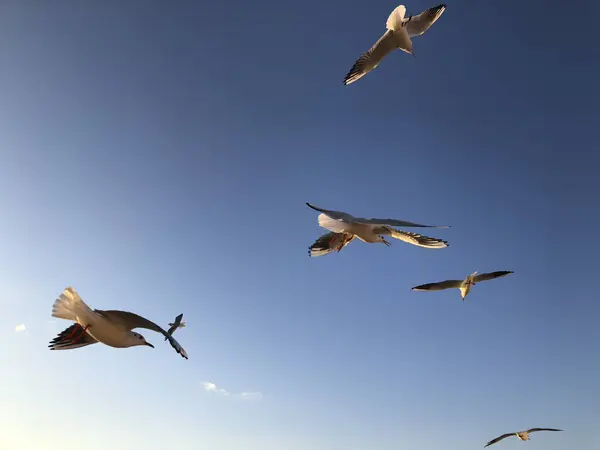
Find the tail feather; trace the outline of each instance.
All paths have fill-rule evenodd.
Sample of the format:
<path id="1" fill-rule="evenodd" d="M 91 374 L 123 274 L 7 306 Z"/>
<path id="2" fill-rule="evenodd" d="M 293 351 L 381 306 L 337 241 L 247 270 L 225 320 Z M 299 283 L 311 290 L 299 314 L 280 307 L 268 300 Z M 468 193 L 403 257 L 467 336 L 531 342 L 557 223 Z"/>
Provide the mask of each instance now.
<path id="1" fill-rule="evenodd" d="M 386 24 L 387 29 L 396 31 L 401 29 L 403 25 L 404 18 L 406 11 L 406 6 L 402 5 L 397 6 L 388 18 Z"/>
<path id="2" fill-rule="evenodd" d="M 52 314 L 53 317 L 65 319 L 67 320 L 78 321 L 78 317 L 88 315 L 93 312 L 83 301 L 77 293 L 72 287 L 67 287 L 60 295 L 53 305 Z"/>

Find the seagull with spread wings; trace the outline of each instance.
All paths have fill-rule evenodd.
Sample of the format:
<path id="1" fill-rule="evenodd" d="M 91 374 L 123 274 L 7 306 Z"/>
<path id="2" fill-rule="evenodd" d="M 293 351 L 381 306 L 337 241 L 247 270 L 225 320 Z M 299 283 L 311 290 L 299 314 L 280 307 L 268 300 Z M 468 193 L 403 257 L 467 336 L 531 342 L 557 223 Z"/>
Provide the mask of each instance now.
<path id="1" fill-rule="evenodd" d="M 309 249 L 309 256 L 320 256 L 330 253 L 335 250 L 339 251 L 355 238 L 368 243 L 383 243 L 388 246 L 392 245 L 382 235 L 389 236 L 420 247 L 436 249 L 448 247 L 448 243 L 443 240 L 429 237 L 414 233 L 398 230 L 392 227 L 416 227 L 449 228 L 449 226 L 426 225 L 393 219 L 358 218 L 343 212 L 323 209 L 306 202 L 307 206 L 319 212 L 318 221 L 320 226 L 330 231 L 317 239 Z"/>
<path id="2" fill-rule="evenodd" d="M 530 440 L 529 435 L 531 433 L 541 431 L 564 431 L 559 429 L 545 428 L 533 428 L 526 431 L 522 431 L 518 432 L 508 433 L 498 437 L 488 442 L 484 447 L 484 448 L 494 444 L 507 437 L 516 436 L 519 440 L 524 441 Z"/>
<path id="3" fill-rule="evenodd" d="M 387 31 L 383 35 L 370 49 L 359 57 L 344 79 L 344 84 L 348 85 L 363 77 L 378 66 L 384 57 L 394 50 L 399 49 L 414 56 L 412 45 L 411 37 L 420 36 L 432 26 L 446 10 L 447 5 L 441 4 L 425 11 L 418 15 L 414 16 L 405 17 L 406 9 L 405 5 L 400 5 L 394 9 L 388 18 L 386 24 Z"/>
<path id="4" fill-rule="evenodd" d="M 172 347 L 183 357 L 188 359 L 188 355 L 178 342 L 164 329 L 149 320 L 131 312 L 112 310 L 104 310 L 92 309 L 86 304 L 72 287 L 67 287 L 53 305 L 52 316 L 76 322 L 62 332 L 50 342 L 49 349 L 54 350 L 62 350 L 78 348 L 100 342 L 115 348 L 122 348 L 145 345 L 154 348 L 152 344 L 148 343 L 141 334 L 131 331 L 136 328 L 144 328 L 160 333 L 168 339 Z"/>
<path id="5" fill-rule="evenodd" d="M 510 274 L 515 273 L 512 271 L 498 271 L 480 274 L 476 271 L 468 276 L 463 280 L 448 280 L 440 282 L 424 284 L 411 288 L 415 291 L 435 291 L 456 288 L 460 290 L 461 295 L 463 302 L 469 293 L 472 287 L 477 283 L 484 281 L 490 280 Z"/>

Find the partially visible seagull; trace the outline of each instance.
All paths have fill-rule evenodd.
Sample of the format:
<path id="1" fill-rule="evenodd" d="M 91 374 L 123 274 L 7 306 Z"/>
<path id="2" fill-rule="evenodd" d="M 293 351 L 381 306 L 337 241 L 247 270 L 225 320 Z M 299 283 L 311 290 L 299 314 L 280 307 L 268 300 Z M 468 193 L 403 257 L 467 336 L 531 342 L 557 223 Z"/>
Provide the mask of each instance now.
<path id="1" fill-rule="evenodd" d="M 512 436 L 516 436 L 519 440 L 524 441 L 530 440 L 529 435 L 531 433 L 541 431 L 564 431 L 559 429 L 545 428 L 533 428 L 526 431 L 522 431 L 518 432 L 508 433 L 498 437 L 488 442 L 484 447 L 484 448 L 489 446 L 505 438 Z"/>
<path id="2" fill-rule="evenodd" d="M 393 219 L 374 219 L 357 218 L 343 212 L 323 209 L 306 202 L 307 206 L 319 212 L 318 221 L 320 226 L 332 232 L 321 236 L 309 249 L 310 256 L 319 256 L 330 253 L 334 250 L 339 251 L 356 237 L 364 242 L 373 243 L 383 243 L 388 246 L 392 245 L 381 235 L 389 236 L 420 247 L 437 249 L 449 246 L 446 241 L 417 234 L 398 230 L 391 227 L 418 227 L 449 228 L 449 226 L 426 225 Z"/>
<path id="3" fill-rule="evenodd" d="M 434 291 L 455 288 L 459 288 L 463 302 L 471 289 L 476 283 L 500 277 L 514 273 L 513 271 L 498 271 L 477 275 L 477 270 L 475 272 L 469 275 L 463 280 L 448 280 L 440 282 L 420 285 L 412 288 L 415 291 Z"/>
<path id="4" fill-rule="evenodd" d="M 172 347 L 183 357 L 188 359 L 188 355 L 178 342 L 166 331 L 151 321 L 133 313 L 124 311 L 91 309 L 80 297 L 72 287 L 67 287 L 55 302 L 53 306 L 52 315 L 54 317 L 75 321 L 76 323 L 60 333 L 55 339 L 51 341 L 49 346 L 51 350 L 64 350 L 82 347 L 100 342 L 115 348 L 122 348 L 145 345 L 154 348 L 152 344 L 148 343 L 142 335 L 132 331 L 136 328 L 145 328 L 163 334 L 169 341 Z"/>
<path id="5" fill-rule="evenodd" d="M 344 80 L 345 85 L 351 84 L 364 76 L 379 65 L 382 59 L 395 49 L 399 49 L 414 56 L 412 45 L 411 37 L 420 36 L 432 26 L 444 12 L 447 6 L 444 4 L 440 4 L 425 11 L 418 15 L 405 18 L 406 8 L 404 5 L 400 5 L 394 9 L 388 18 L 386 24 L 387 31 L 383 35 L 367 52 L 360 56 L 346 76 Z"/>

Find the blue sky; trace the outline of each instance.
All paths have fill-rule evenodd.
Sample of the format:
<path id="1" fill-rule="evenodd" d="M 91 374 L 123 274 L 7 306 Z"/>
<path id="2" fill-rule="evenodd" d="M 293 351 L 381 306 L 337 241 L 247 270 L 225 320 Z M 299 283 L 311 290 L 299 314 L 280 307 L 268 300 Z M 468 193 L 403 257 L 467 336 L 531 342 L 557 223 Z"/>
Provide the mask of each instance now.
<path id="1" fill-rule="evenodd" d="M 293 1 L 233 2 L 43 2 L 4 0 L 0 5 L 0 279 L 0 395 L 4 408 L 0 447 L 49 450 L 162 449 L 251 450 L 478 449 L 498 434 L 536 426 L 564 428 L 564 433 L 534 435 L 530 443 L 503 441 L 502 448 L 554 449 L 600 447 L 599 304 L 593 280 L 597 277 L 597 197 L 598 32 L 584 22 L 598 13 L 598 3 L 578 2 L 568 10 L 557 2 L 455 2 L 425 35 L 414 39 L 416 59 L 397 51 L 358 83 L 343 87 L 342 79 L 357 57 L 381 36 L 394 2 Z M 53 300 L 71 284 L 93 308 L 131 310 L 166 326 L 180 311 L 189 325 L 176 335 L 191 357 L 185 362 L 155 332 L 141 332 L 157 347 L 119 350 L 100 345 L 64 352 L 48 352 L 47 343 L 70 323 L 50 317 Z M 323 231 L 305 202 L 362 216 L 380 216 L 453 226 L 427 234 L 450 241 L 449 249 L 430 251 L 394 241 L 392 248 L 355 242 L 338 254 L 310 260 L 306 249 Z M 426 293 L 409 291 L 416 284 L 465 276 L 474 271 L 515 270 L 514 275 L 477 286 L 463 304 L 457 291 Z M 419 0 L 406 6 L 413 15 L 435 4 Z"/>

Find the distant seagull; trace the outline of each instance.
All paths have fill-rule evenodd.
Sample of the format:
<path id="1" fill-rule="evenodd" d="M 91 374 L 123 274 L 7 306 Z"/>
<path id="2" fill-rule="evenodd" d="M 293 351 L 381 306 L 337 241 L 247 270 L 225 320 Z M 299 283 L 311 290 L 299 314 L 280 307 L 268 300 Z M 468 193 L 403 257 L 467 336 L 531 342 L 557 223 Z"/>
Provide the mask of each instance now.
<path id="1" fill-rule="evenodd" d="M 183 357 L 188 359 L 188 355 L 176 340 L 166 331 L 154 323 L 134 313 L 114 310 L 92 310 L 80 297 L 72 287 L 67 287 L 55 302 L 53 306 L 52 315 L 54 317 L 75 321 L 76 323 L 60 333 L 55 339 L 51 341 L 49 346 L 51 350 L 64 350 L 82 347 L 100 342 L 115 348 L 123 348 L 143 345 L 155 348 L 152 344 L 148 343 L 143 336 L 130 330 L 137 328 L 145 328 L 163 334 L 169 341 L 172 347 Z"/>
<path id="2" fill-rule="evenodd" d="M 181 314 L 176 317 L 174 322 L 173 323 L 169 323 L 169 327 L 170 327 L 167 331 L 168 335 L 172 335 L 175 330 L 179 328 L 182 328 L 186 326 L 186 322 L 182 322 L 182 320 L 183 314 Z M 165 340 L 167 340 L 167 337 L 165 337 Z"/>
<path id="3" fill-rule="evenodd" d="M 383 243 L 388 246 L 392 245 L 381 236 L 386 235 L 420 247 L 437 249 L 448 247 L 448 242 L 439 239 L 423 236 L 419 234 L 397 230 L 391 226 L 406 227 L 417 227 L 450 228 L 446 226 L 426 225 L 392 219 L 374 219 L 356 218 L 347 213 L 319 208 L 307 202 L 307 206 L 322 213 L 317 217 L 320 226 L 332 232 L 321 236 L 309 249 L 310 256 L 321 256 L 335 250 L 339 251 L 356 237 L 366 243 Z"/>
<path id="4" fill-rule="evenodd" d="M 404 5 L 397 6 L 387 19 L 386 26 L 387 30 L 379 40 L 367 52 L 360 56 L 346 76 L 343 84 L 348 85 L 356 81 L 364 76 L 379 65 L 382 59 L 395 49 L 399 49 L 413 55 L 412 44 L 411 37 L 420 36 L 433 25 L 443 13 L 447 7 L 444 3 L 423 12 L 416 16 L 411 16 L 405 18 L 406 9 Z"/>
<path id="5" fill-rule="evenodd" d="M 462 280 L 448 280 L 440 282 L 420 285 L 412 288 L 415 291 L 434 291 L 455 288 L 459 288 L 463 302 L 471 289 L 476 283 L 493 279 L 514 273 L 513 271 L 499 271 L 477 275 L 477 271 Z"/>
<path id="6" fill-rule="evenodd" d="M 533 428 L 526 431 L 522 431 L 518 432 L 508 433 L 498 437 L 488 442 L 484 447 L 484 448 L 489 446 L 505 438 L 512 436 L 516 436 L 519 440 L 524 441 L 530 440 L 529 435 L 531 433 L 541 431 L 564 431 L 559 429 L 543 428 Z"/>

